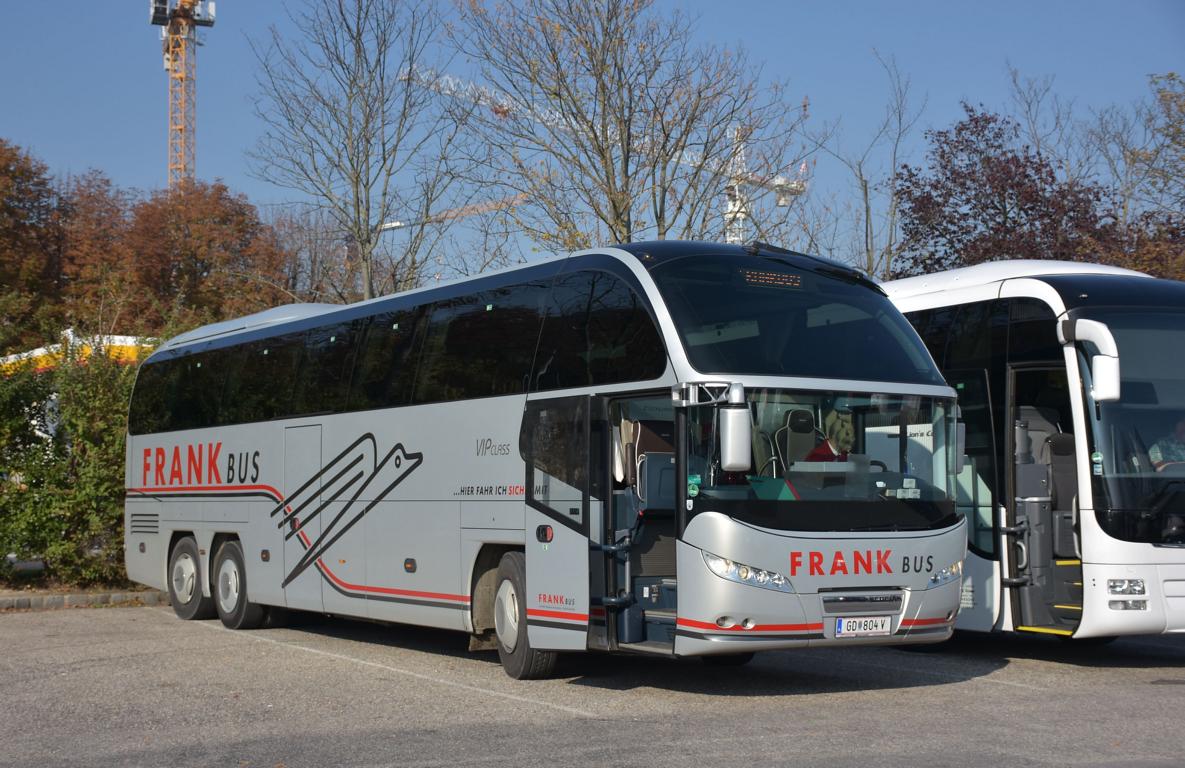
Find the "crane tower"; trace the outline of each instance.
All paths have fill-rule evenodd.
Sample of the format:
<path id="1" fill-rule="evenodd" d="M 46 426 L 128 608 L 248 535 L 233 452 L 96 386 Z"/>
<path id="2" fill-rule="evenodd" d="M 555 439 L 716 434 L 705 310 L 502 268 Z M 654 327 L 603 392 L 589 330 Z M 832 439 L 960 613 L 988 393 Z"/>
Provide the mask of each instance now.
<path id="1" fill-rule="evenodd" d="M 197 27 L 212 27 L 215 20 L 215 0 L 150 0 L 151 24 L 164 27 L 161 32 L 164 68 L 168 74 L 168 187 L 172 188 L 182 181 L 193 179 L 196 137 L 196 79 Z"/>

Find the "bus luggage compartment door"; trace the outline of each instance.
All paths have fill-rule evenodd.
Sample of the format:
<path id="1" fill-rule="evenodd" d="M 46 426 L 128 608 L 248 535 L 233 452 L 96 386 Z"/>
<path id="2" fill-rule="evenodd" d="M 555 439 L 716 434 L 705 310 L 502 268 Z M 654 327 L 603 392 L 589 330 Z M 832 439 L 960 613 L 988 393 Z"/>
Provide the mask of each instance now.
<path id="1" fill-rule="evenodd" d="M 529 401 L 520 434 L 520 450 L 526 465 L 526 508 L 524 518 L 527 626 L 530 646 L 543 650 L 585 650 L 588 646 L 590 602 L 589 570 L 590 556 L 590 509 L 599 513 L 599 504 L 590 496 L 590 397 L 569 397 Z"/>
<path id="2" fill-rule="evenodd" d="M 276 521 L 283 547 L 285 581 L 284 592 L 287 608 L 321 612 L 323 610 L 322 591 L 322 577 L 316 566 L 307 567 L 304 559 L 309 547 L 320 535 L 320 519 L 315 513 L 319 506 L 321 460 L 321 425 L 309 425 L 285 428 L 285 471 L 284 480 L 287 505 L 276 515 L 280 520 Z"/>

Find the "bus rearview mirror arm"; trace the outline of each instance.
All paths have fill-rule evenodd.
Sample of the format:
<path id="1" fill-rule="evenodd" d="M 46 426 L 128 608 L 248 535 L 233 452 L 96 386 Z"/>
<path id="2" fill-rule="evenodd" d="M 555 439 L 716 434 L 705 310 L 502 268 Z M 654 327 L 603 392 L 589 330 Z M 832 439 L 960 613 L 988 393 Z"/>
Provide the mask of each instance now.
<path id="1" fill-rule="evenodd" d="M 1058 339 L 1063 344 L 1071 344 L 1079 341 L 1092 343 L 1097 348 L 1097 353 L 1091 357 L 1090 368 L 1092 382 L 1091 394 L 1096 403 L 1118 401 L 1120 397 L 1120 369 L 1118 348 L 1110 329 L 1102 322 L 1085 319 L 1065 320 L 1058 324 Z"/>

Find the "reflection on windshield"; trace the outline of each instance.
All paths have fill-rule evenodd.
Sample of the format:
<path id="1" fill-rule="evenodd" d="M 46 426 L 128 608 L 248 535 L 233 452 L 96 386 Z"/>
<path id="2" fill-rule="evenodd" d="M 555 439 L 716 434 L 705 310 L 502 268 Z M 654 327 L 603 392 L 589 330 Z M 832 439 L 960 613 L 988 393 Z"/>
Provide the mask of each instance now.
<path id="1" fill-rule="evenodd" d="M 725 472 L 720 469 L 716 411 L 706 407 L 689 409 L 687 486 L 693 514 L 712 509 L 761 526 L 793 530 L 898 530 L 943 527 L 957 520 L 951 493 L 953 461 L 951 403 L 940 399 L 914 396 L 812 392 L 767 389 L 748 392 L 753 424 L 753 463 L 749 472 Z"/>
<path id="2" fill-rule="evenodd" d="M 1090 460 L 1096 507 L 1100 525 L 1112 536 L 1129 541 L 1185 545 L 1185 354 L 1185 313 L 1178 309 L 1123 309 L 1094 310 L 1083 315 L 1107 324 L 1116 340 L 1120 354 L 1121 400 L 1091 408 L 1093 447 Z M 1089 374 L 1086 356 L 1080 355 L 1081 368 Z"/>
<path id="3" fill-rule="evenodd" d="M 675 322 L 691 365 L 703 373 L 732 373 L 906 382 L 939 385 L 944 383 L 915 331 L 884 295 L 871 288 L 819 272 L 795 268 L 774 258 L 706 256 L 673 260 L 654 269 L 651 273 Z"/>

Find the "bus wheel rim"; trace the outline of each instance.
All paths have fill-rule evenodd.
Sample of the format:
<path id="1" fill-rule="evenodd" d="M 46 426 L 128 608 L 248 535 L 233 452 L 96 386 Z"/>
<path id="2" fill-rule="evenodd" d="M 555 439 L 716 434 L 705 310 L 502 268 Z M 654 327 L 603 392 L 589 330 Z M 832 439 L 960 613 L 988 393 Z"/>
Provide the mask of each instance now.
<path id="1" fill-rule="evenodd" d="M 218 598 L 220 606 L 225 614 L 232 614 L 237 607 L 241 588 L 240 574 L 236 563 L 228 558 L 222 562 L 219 568 L 218 579 Z"/>
<path id="2" fill-rule="evenodd" d="M 172 582 L 174 593 L 181 603 L 187 604 L 193 599 L 196 583 L 197 569 L 192 557 L 187 553 L 182 553 L 174 563 L 172 573 Z"/>
<path id="3" fill-rule="evenodd" d="M 495 603 L 495 631 L 500 643 L 507 652 L 513 653 L 517 645 L 519 624 L 519 609 L 516 591 L 511 581 L 507 579 L 502 582 L 497 593 Z"/>

